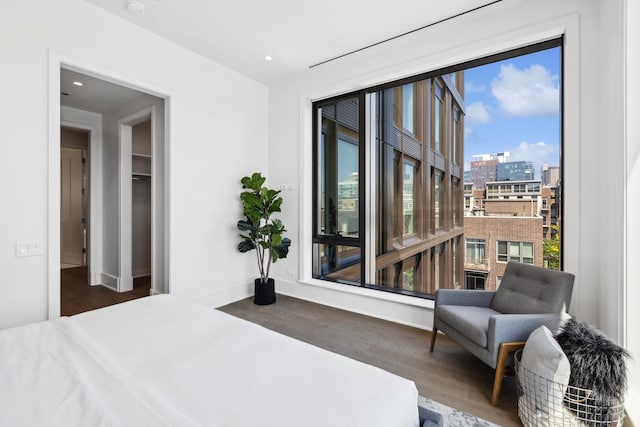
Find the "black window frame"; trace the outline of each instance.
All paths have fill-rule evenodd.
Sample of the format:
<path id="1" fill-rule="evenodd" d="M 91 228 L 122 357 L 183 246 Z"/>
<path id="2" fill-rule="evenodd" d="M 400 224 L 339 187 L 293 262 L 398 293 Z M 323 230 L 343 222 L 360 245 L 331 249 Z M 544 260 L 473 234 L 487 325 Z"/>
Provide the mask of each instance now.
<path id="1" fill-rule="evenodd" d="M 320 278 L 319 280 L 332 281 L 367 288 L 408 295 L 425 299 L 434 299 L 434 295 L 416 294 L 400 289 L 395 289 L 365 282 L 367 263 L 371 261 L 366 259 L 365 244 L 367 237 L 365 215 L 366 202 L 367 174 L 365 167 L 365 146 L 367 137 L 366 118 L 370 112 L 366 110 L 366 95 L 395 87 L 418 82 L 422 80 L 433 79 L 469 69 L 553 48 L 560 48 L 560 87 L 564 89 L 564 49 L 565 41 L 563 35 L 551 39 L 512 49 L 422 73 L 409 77 L 388 82 L 340 95 L 312 102 L 312 144 L 313 148 L 312 171 L 313 176 L 312 205 L 312 244 L 342 245 L 360 248 L 360 281 L 358 285 L 338 279 Z M 317 160 L 319 127 L 318 114 L 319 109 L 353 97 L 358 97 L 359 107 L 358 127 L 359 159 L 358 163 L 359 195 L 359 229 L 358 238 L 351 238 L 337 235 L 333 236 L 318 235 L 318 172 L 319 164 Z M 564 97 L 561 91 L 559 100 L 560 140 L 560 156 L 559 160 L 560 172 L 558 185 L 562 194 L 564 186 L 564 146 L 565 138 L 564 123 Z M 563 270 L 564 258 L 564 233 L 560 227 L 560 260 L 559 269 Z M 564 211 L 564 197 L 560 197 L 560 212 Z"/>

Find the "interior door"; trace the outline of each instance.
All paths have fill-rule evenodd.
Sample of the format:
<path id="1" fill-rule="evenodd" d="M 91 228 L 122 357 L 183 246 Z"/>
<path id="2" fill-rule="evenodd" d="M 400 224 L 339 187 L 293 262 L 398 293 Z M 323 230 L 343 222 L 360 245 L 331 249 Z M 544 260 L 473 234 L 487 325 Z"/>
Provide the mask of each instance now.
<path id="1" fill-rule="evenodd" d="M 85 264 L 85 260 L 84 203 L 84 196 L 83 192 L 84 184 L 84 150 L 62 147 L 61 152 L 61 255 L 61 263 L 81 266 Z"/>

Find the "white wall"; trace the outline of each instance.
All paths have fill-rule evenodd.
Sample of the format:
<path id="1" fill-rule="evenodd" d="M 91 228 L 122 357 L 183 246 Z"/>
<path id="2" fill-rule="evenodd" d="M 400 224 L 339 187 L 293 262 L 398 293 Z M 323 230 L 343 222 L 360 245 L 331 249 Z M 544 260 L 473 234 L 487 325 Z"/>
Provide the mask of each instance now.
<path id="1" fill-rule="evenodd" d="M 390 294 L 325 283 L 311 279 L 311 101 L 320 99 L 469 60 L 502 50 L 514 48 L 565 33 L 564 81 L 565 179 L 565 209 L 563 213 L 565 269 L 577 274 L 570 311 L 581 319 L 595 325 L 615 341 L 624 345 L 633 341 L 623 333 L 625 323 L 624 300 L 625 287 L 624 268 L 625 234 L 623 219 L 625 202 L 623 96 L 625 92 L 622 65 L 625 58 L 623 21 L 625 0 L 606 1 L 588 0 L 543 0 L 532 2 L 507 0 L 489 7 L 306 71 L 270 92 L 270 177 L 277 188 L 282 184 L 297 183 L 297 191 L 285 192 L 285 212 L 282 216 L 293 242 L 290 255 L 297 263 L 296 279 L 287 274 L 293 266 L 286 261 L 275 266 L 275 275 L 282 291 L 295 296 L 431 329 L 432 314 L 427 303 L 422 304 L 428 309 L 417 310 L 409 300 Z M 626 33 L 628 39 L 635 37 L 632 51 L 627 47 L 626 59 L 637 50 L 637 28 Z M 638 326 L 637 314 L 629 316 L 627 330 L 632 331 Z M 632 387 L 638 392 L 637 368 L 632 369 Z M 636 58 L 628 70 L 630 76 L 638 74 Z M 629 221 L 640 206 L 627 209 Z M 294 157 L 300 159 L 296 168 L 288 160 Z M 638 344 L 634 343 L 635 357 L 640 358 Z M 628 259 L 635 265 L 636 256 Z M 640 194 L 636 182 L 635 195 Z"/>
<path id="2" fill-rule="evenodd" d="M 0 191 L 3 208 L 0 213 L 0 328 L 47 319 L 47 256 L 15 258 L 15 241 L 40 240 L 47 242 L 48 223 L 49 77 L 49 54 L 54 51 L 66 62 L 170 96 L 169 124 L 171 151 L 171 270 L 172 292 L 202 301 L 220 304 L 228 301 L 231 295 L 247 294 L 253 276 L 253 258 L 237 253 L 235 223 L 241 212 L 238 198 L 240 177 L 254 170 L 267 170 L 268 90 L 265 86 L 143 30 L 81 0 L 37 0 L 33 2 L 0 2 L 0 55 L 3 65 L 0 69 L 0 126 L 4 143 L 0 172 Z"/>
<path id="3" fill-rule="evenodd" d="M 625 49 L 625 78 L 626 86 L 625 101 L 626 111 L 625 115 L 626 163 L 625 167 L 626 175 L 626 216 L 625 220 L 626 230 L 625 278 L 627 283 L 626 294 L 626 306 L 620 311 L 626 315 L 625 333 L 627 348 L 635 357 L 631 363 L 632 367 L 628 380 L 630 391 L 628 399 L 627 411 L 636 424 L 640 424 L 640 334 L 638 330 L 640 323 L 640 311 L 636 305 L 640 298 L 640 270 L 638 266 L 640 255 L 640 221 L 638 221 L 640 210 L 640 119 L 640 85 L 637 77 L 640 73 L 640 25 L 640 3 L 634 0 L 626 0 L 626 19 L 624 23 L 626 44 Z"/>

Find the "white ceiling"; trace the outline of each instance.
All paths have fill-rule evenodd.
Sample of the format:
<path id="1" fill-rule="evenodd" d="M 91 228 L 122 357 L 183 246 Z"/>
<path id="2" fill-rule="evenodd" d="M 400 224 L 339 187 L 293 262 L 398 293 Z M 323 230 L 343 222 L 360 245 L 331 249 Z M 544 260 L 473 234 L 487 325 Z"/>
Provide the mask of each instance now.
<path id="1" fill-rule="evenodd" d="M 325 0 L 319 1 L 291 0 L 233 0 L 229 1 L 207 0 L 139 0 L 147 10 L 142 16 L 128 13 L 126 6 L 127 0 L 85 0 L 161 36 L 207 57 L 251 78 L 268 85 L 279 83 L 313 65 L 491 3 L 496 0 L 359 0 Z M 265 55 L 273 56 L 273 61 L 266 62 Z"/>
<path id="2" fill-rule="evenodd" d="M 149 97 L 153 96 L 135 90 L 93 77 L 63 68 L 61 71 L 60 86 L 61 90 L 60 101 L 61 105 L 102 114 L 114 111 L 120 107 L 130 103 L 139 98 L 144 96 Z M 80 82 L 84 85 L 80 87 L 72 83 L 76 81 Z"/>

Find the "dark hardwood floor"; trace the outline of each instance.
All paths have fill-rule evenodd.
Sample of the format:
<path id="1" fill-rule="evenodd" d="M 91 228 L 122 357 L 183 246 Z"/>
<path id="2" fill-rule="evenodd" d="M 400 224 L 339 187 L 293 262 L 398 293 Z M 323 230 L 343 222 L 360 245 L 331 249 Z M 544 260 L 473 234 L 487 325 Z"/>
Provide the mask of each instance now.
<path id="1" fill-rule="evenodd" d="M 127 301 L 149 295 L 151 283 L 151 277 L 149 276 L 134 279 L 134 289 L 131 291 L 119 293 L 103 286 L 91 286 L 87 284 L 87 267 L 66 268 L 61 270 L 61 315 L 68 316 Z"/>
<path id="2" fill-rule="evenodd" d="M 517 400 L 515 376 L 505 378 L 498 407 L 493 407 L 489 402 L 494 375 L 493 370 L 457 344 L 442 334 L 438 336 L 434 352 L 429 354 L 430 332 L 285 296 L 278 294 L 276 304 L 268 306 L 257 306 L 248 298 L 220 308 L 220 310 L 314 345 L 378 367 L 414 381 L 421 395 L 480 417 L 503 426 L 521 426 L 517 415 Z"/>

